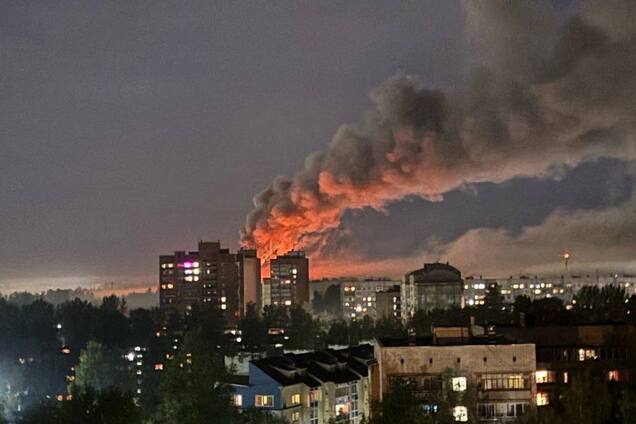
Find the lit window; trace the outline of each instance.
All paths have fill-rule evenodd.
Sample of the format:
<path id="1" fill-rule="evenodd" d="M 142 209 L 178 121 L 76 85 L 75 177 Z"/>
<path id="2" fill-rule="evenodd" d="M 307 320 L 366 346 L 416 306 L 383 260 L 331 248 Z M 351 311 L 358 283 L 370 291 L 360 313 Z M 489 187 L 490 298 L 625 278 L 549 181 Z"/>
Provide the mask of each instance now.
<path id="1" fill-rule="evenodd" d="M 293 394 L 291 397 L 291 404 L 296 405 L 301 403 L 301 398 L 300 394 Z"/>
<path id="2" fill-rule="evenodd" d="M 193 277 L 191 276 L 186 276 L 184 279 L 186 280 L 184 281 L 191 282 L 193 281 Z"/>
<path id="3" fill-rule="evenodd" d="M 467 422 L 468 420 L 468 412 L 467 407 L 463 406 L 455 406 L 453 409 L 453 416 L 455 421 L 460 422 Z"/>
<path id="4" fill-rule="evenodd" d="M 161 363 L 156 363 L 154 366 L 154 370 L 157 371 L 162 371 L 164 369 L 164 365 Z"/>
<path id="5" fill-rule="evenodd" d="M 555 378 L 556 376 L 554 371 L 542 370 L 538 370 L 535 374 L 536 383 L 540 384 L 545 383 L 551 383 L 555 382 Z"/>
<path id="6" fill-rule="evenodd" d="M 608 381 L 616 382 L 620 381 L 620 374 L 619 370 L 610 370 L 608 373 Z"/>
<path id="7" fill-rule="evenodd" d="M 227 298 L 225 297 L 221 297 L 221 302 L 224 303 L 226 302 Z"/>
<path id="8" fill-rule="evenodd" d="M 549 404 L 549 401 L 548 394 L 544 392 L 540 392 L 536 394 L 536 402 L 537 406 L 544 406 Z"/>
<path id="9" fill-rule="evenodd" d="M 256 395 L 255 398 L 255 406 L 260 407 L 273 407 L 274 397 L 273 395 Z"/>
<path id="10" fill-rule="evenodd" d="M 290 301 L 292 300 L 287 300 L 283 303 L 287 306 L 290 306 L 292 302 Z"/>
<path id="11" fill-rule="evenodd" d="M 299 423 L 300 421 L 300 412 L 296 411 L 291 414 L 291 419 L 292 423 Z"/>
<path id="12" fill-rule="evenodd" d="M 242 401 L 242 395 L 238 394 L 234 394 L 232 398 L 233 405 L 239 407 L 241 407 L 243 402 Z"/>
<path id="13" fill-rule="evenodd" d="M 567 384 L 569 380 L 569 376 L 567 371 L 564 371 L 563 374 L 563 383 L 566 384 Z"/>
<path id="14" fill-rule="evenodd" d="M 193 267 L 198 268 L 199 266 L 199 262 L 194 262 L 192 265 Z"/>
<path id="15" fill-rule="evenodd" d="M 466 391 L 467 385 L 467 381 L 466 377 L 455 377 L 453 378 L 452 379 L 452 387 L 453 391 L 459 391 L 457 392 Z"/>
<path id="16" fill-rule="evenodd" d="M 227 305 L 226 304 L 222 304 L 221 307 L 222 310 L 226 310 L 227 309 Z"/>

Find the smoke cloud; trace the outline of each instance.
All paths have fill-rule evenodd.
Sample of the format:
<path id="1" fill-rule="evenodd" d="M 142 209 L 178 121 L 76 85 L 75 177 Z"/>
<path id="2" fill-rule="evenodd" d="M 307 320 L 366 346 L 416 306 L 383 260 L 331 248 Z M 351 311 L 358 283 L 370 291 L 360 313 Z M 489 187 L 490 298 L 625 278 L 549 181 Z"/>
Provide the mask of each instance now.
<path id="1" fill-rule="evenodd" d="M 254 199 L 254 206 L 241 233 L 242 244 L 255 247 L 264 259 L 293 248 L 303 248 L 318 254 L 327 251 L 339 230 L 342 216 L 348 210 L 367 208 L 381 210 L 390 203 L 412 195 L 439 202 L 447 192 L 478 182 L 502 182 L 515 177 L 542 177 L 557 175 L 560 166 L 571 166 L 600 157 L 609 157 L 630 160 L 636 158 L 636 24 L 636 2 L 629 0 L 586 1 L 578 15 L 565 22 L 559 22 L 552 13 L 532 2 L 488 1 L 465 1 L 466 32 L 476 52 L 474 69 L 464 89 L 447 93 L 428 88 L 414 76 L 395 76 L 370 93 L 373 106 L 358 123 L 340 126 L 325 152 L 311 154 L 300 171 L 292 177 L 278 177 Z"/>

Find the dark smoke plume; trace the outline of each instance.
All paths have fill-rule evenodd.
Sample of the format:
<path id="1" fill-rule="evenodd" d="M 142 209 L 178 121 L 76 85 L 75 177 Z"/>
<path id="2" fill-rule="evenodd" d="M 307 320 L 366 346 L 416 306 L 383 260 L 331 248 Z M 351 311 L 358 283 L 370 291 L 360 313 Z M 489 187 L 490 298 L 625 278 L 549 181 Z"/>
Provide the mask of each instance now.
<path id="1" fill-rule="evenodd" d="M 256 196 L 241 236 L 242 244 L 257 247 L 264 259 L 292 248 L 324 249 L 339 229 L 343 212 L 367 207 L 382 209 L 389 203 L 411 195 L 439 201 L 449 191 L 477 182 L 501 182 L 517 176 L 548 176 L 564 165 L 571 166 L 601 157 L 613 157 L 627 160 L 636 158 L 636 2 L 632 0 L 607 0 L 585 2 L 579 14 L 564 23 L 531 1 L 465 1 L 467 34 L 477 53 L 471 78 L 464 89 L 451 94 L 429 89 L 415 77 L 399 76 L 390 79 L 370 93 L 374 106 L 357 124 L 340 126 L 325 152 L 310 154 L 301 170 L 292 177 L 277 177 L 268 188 Z"/>

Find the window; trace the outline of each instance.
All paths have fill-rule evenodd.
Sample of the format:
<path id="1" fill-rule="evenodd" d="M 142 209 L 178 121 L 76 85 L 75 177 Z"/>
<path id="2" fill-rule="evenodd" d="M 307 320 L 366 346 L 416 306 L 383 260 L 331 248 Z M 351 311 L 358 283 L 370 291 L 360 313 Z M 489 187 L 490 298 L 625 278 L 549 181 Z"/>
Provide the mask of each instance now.
<path id="1" fill-rule="evenodd" d="M 466 377 L 455 377 L 453 378 L 452 379 L 452 390 L 457 392 L 461 392 L 466 391 L 467 385 L 467 381 Z"/>
<path id="2" fill-rule="evenodd" d="M 618 382 L 622 380 L 620 378 L 620 374 L 619 370 L 610 370 L 608 373 L 608 381 L 614 382 Z"/>
<path id="3" fill-rule="evenodd" d="M 453 409 L 453 416 L 455 421 L 458 422 L 467 422 L 468 420 L 468 411 L 466 407 L 464 406 L 455 406 Z"/>
<path id="4" fill-rule="evenodd" d="M 536 382 L 537 384 L 548 383 L 554 383 L 556 380 L 556 374 L 554 371 L 542 370 L 538 370 L 535 374 Z"/>
<path id="5" fill-rule="evenodd" d="M 296 411 L 291 414 L 291 419 L 292 423 L 299 423 L 300 421 L 300 412 Z"/>
<path id="6" fill-rule="evenodd" d="M 274 400 L 274 396 L 272 395 L 256 395 L 255 400 L 255 405 L 258 407 L 273 407 Z"/>
<path id="7" fill-rule="evenodd" d="M 477 411 L 480 418 L 485 419 L 495 419 L 505 417 L 521 417 L 528 411 L 528 403 L 509 403 L 499 402 L 495 403 L 477 404 Z"/>
<path id="8" fill-rule="evenodd" d="M 578 360 L 581 361 L 589 360 L 598 359 L 597 353 L 595 349 L 579 349 L 578 352 Z"/>
<path id="9" fill-rule="evenodd" d="M 567 384 L 569 380 L 569 376 L 567 371 L 564 371 L 563 374 L 563 383 L 566 384 Z"/>
<path id="10" fill-rule="evenodd" d="M 296 405 L 301 403 L 301 398 L 300 394 L 296 393 L 298 394 L 293 394 L 291 397 L 291 403 L 292 405 Z"/>
<path id="11" fill-rule="evenodd" d="M 536 402 L 537 406 L 544 406 L 549 404 L 549 398 L 547 393 L 542 392 L 538 392 L 536 395 Z"/>
<path id="12" fill-rule="evenodd" d="M 486 374 L 482 376 L 483 390 L 521 390 L 529 388 L 528 377 L 521 374 Z"/>
<path id="13" fill-rule="evenodd" d="M 241 407 L 243 403 L 242 400 L 242 395 L 238 394 L 234 394 L 232 398 L 232 402 L 234 406 Z"/>

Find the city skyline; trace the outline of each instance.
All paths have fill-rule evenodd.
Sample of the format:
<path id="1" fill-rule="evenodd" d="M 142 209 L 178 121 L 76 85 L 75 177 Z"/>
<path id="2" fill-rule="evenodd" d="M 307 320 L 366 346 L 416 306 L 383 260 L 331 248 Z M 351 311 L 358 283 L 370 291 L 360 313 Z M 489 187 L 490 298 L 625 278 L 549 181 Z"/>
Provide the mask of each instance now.
<path id="1" fill-rule="evenodd" d="M 3 200 L 0 291 L 114 283 L 118 287 L 156 287 L 156 256 L 204 240 L 218 240 L 235 252 L 240 246 L 238 233 L 251 209 L 251 199 L 279 175 L 300 176 L 308 154 L 325 151 L 330 158 L 358 158 L 356 147 L 343 142 L 343 123 L 359 129 L 368 113 L 387 112 L 404 92 L 450 98 L 470 93 L 475 67 L 510 71 L 514 81 L 533 82 L 520 91 L 537 93 L 563 84 L 562 90 L 540 99 L 551 104 L 551 114 L 512 122 L 506 131 L 541 133 L 527 138 L 528 152 L 506 138 L 475 142 L 470 162 L 453 150 L 453 137 L 445 138 L 443 161 L 404 163 L 442 171 L 364 192 L 364 198 L 314 204 L 315 209 L 330 212 L 317 228 L 300 221 L 298 234 L 274 238 L 286 247 L 308 250 L 312 278 L 335 276 L 401 276 L 433 260 L 450 261 L 466 274 L 501 277 L 522 272 L 545 274 L 563 272 L 562 252 L 570 251 L 569 271 L 636 272 L 634 224 L 634 127 L 625 116 L 635 104 L 623 94 L 634 88 L 634 77 L 620 73 L 632 60 L 623 43 L 631 35 L 630 24 L 616 15 L 573 0 L 554 6 L 542 1 L 530 12 L 517 4 L 505 13 L 460 2 L 424 2 L 414 5 L 378 1 L 366 5 L 304 4 L 291 7 L 238 4 L 146 9 L 138 3 L 124 6 L 4 4 L 2 8 L 3 95 L 0 101 L 3 131 L 0 155 L 7 161 L 0 171 L 0 196 Z M 563 57 L 549 50 L 563 34 L 584 39 L 590 28 L 575 26 L 574 15 L 603 35 L 599 54 L 573 48 Z M 499 83 L 485 91 L 481 106 L 498 119 L 509 99 Z M 566 129 L 579 135 L 568 140 L 560 131 L 543 133 L 528 123 L 560 123 L 557 112 L 586 123 Z M 609 80 L 594 67 L 578 66 L 588 55 L 617 74 Z M 605 96 L 576 88 L 579 81 L 608 84 Z M 540 62 L 554 60 L 558 77 L 541 75 Z M 492 29 L 513 34 L 511 46 L 493 38 Z M 251 216 L 262 220 L 274 215 L 269 205 Z M 431 126 L 436 110 L 424 107 L 425 127 Z M 333 171 L 347 168 L 347 160 L 320 168 Z M 625 52 L 619 60 L 611 52 L 620 46 Z M 344 184 L 337 183 L 331 193 L 344 193 Z M 431 190 L 420 182 L 438 178 Z M 378 141 L 361 137 L 363 147 Z M 543 33 L 535 32 L 539 16 Z M 355 174 L 364 182 L 370 174 Z"/>

